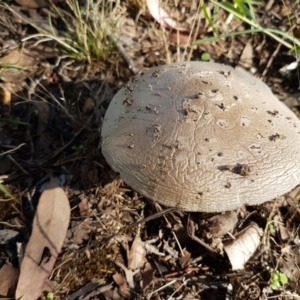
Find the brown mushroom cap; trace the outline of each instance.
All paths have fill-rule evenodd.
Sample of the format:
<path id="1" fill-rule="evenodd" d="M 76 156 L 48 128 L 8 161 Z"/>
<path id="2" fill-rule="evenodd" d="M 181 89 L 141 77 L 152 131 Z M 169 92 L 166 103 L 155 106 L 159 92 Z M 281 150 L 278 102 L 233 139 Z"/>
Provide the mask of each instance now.
<path id="1" fill-rule="evenodd" d="M 170 64 L 153 68 L 141 75 L 136 76 L 116 94 L 109 106 L 104 119 L 102 131 L 102 152 L 107 161 L 115 171 L 119 172 L 125 182 L 137 191 L 153 200 L 170 207 L 176 207 L 189 211 L 217 212 L 235 209 L 245 204 L 257 205 L 284 194 L 300 183 L 300 123 L 297 117 L 271 93 L 270 89 L 260 80 L 242 71 L 237 71 L 230 67 L 214 63 L 200 62 Z"/>

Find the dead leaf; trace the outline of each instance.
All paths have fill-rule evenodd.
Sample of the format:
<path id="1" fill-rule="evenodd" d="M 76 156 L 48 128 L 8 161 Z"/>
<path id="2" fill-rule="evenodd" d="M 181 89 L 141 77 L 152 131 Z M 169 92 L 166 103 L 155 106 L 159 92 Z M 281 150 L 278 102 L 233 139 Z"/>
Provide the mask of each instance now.
<path id="1" fill-rule="evenodd" d="M 188 31 L 188 29 L 177 24 L 177 22 L 169 16 L 167 12 L 161 7 L 161 1 L 157 0 L 146 0 L 146 3 L 150 13 L 155 20 L 163 27 L 175 29 L 179 31 Z"/>
<path id="2" fill-rule="evenodd" d="M 48 281 L 47 280 L 44 286 L 43 292 L 54 292 L 59 289 L 60 285 L 57 281 L 51 280 Z"/>
<path id="3" fill-rule="evenodd" d="M 140 237 L 140 228 L 138 231 L 131 247 L 127 254 L 128 262 L 128 269 L 133 270 L 139 269 L 139 268 L 143 266 L 146 256 L 146 251 L 143 243 Z"/>
<path id="4" fill-rule="evenodd" d="M 210 233 L 213 237 L 219 237 L 225 235 L 225 234 L 233 229 L 237 223 L 238 219 L 237 212 L 235 211 L 231 211 L 233 212 L 228 212 L 220 214 L 218 214 L 212 217 L 207 220 L 208 224 L 208 229 Z"/>
<path id="5" fill-rule="evenodd" d="M 37 64 L 41 61 L 47 58 L 53 57 L 55 54 L 54 50 L 49 47 L 41 45 L 29 49 L 25 48 L 12 50 L 12 52 L 0 58 L 0 62 L 1 80 L 5 82 L 6 87 L 12 92 L 16 92 L 22 89 L 22 85 L 24 84 L 24 80 L 35 72 L 37 68 Z"/>
<path id="6" fill-rule="evenodd" d="M 70 219 L 70 206 L 68 198 L 62 188 L 58 187 L 53 178 L 51 180 L 48 189 L 44 191 L 41 195 L 33 222 L 32 233 L 26 248 L 24 257 L 21 266 L 21 272 L 16 293 L 16 299 L 22 297 L 22 300 L 34 300 L 38 298 L 43 290 L 45 283 L 53 268 L 55 262 L 62 247 L 67 231 Z"/>
<path id="7" fill-rule="evenodd" d="M 154 278 L 155 270 L 152 265 L 148 262 L 146 262 L 145 267 L 142 271 L 142 286 L 144 290 L 150 285 Z"/>
<path id="8" fill-rule="evenodd" d="M 8 264 L 4 264 L 0 270 L 0 296 L 9 297 L 13 297 L 16 286 L 19 273 L 19 270 Z"/>
<path id="9" fill-rule="evenodd" d="M 17 85 L 22 83 L 33 71 L 38 62 L 37 56 L 31 55 L 29 50 L 25 49 L 20 50 L 16 49 L 8 54 L 0 58 L 1 75 L 1 79 L 5 82 L 12 82 Z"/>
<path id="10" fill-rule="evenodd" d="M 120 295 L 126 299 L 130 299 L 131 298 L 131 294 L 127 283 L 124 277 L 121 273 L 116 272 L 113 276 L 113 280 L 114 280 L 118 287 L 118 291 Z"/>
<path id="11" fill-rule="evenodd" d="M 252 41 L 253 40 L 249 39 L 245 46 L 241 55 L 240 58 L 238 65 L 241 66 L 246 69 L 246 70 L 251 68 L 253 65 L 253 61 L 254 53 L 253 48 Z"/>
<path id="12" fill-rule="evenodd" d="M 8 54 L 0 58 L 0 63 L 4 68 L 10 65 L 16 66 L 22 68 L 29 68 L 35 65 L 39 61 L 37 57 L 31 54 L 29 50 L 24 48 L 20 50 L 16 49 Z M 4 71 L 1 75 L 1 78 L 5 81 L 13 81 L 11 80 L 7 80 L 7 75 L 5 74 L 9 72 L 5 70 Z M 16 69 L 15 71 L 21 71 L 17 69 Z"/>
<path id="13" fill-rule="evenodd" d="M 249 226 L 235 236 L 235 240 L 228 241 L 224 247 L 224 249 L 228 257 L 232 267 L 232 270 L 242 270 L 247 262 L 257 249 L 260 243 L 261 237 L 263 235 L 263 231 L 255 222 L 251 222 Z"/>
<path id="14" fill-rule="evenodd" d="M 288 230 L 285 225 L 283 221 L 283 217 L 282 217 L 280 212 L 278 213 L 281 215 L 275 215 L 274 218 L 274 226 L 281 240 L 281 241 L 286 242 L 290 237 L 289 231 Z"/>
<path id="15" fill-rule="evenodd" d="M 191 261 L 192 260 L 191 255 L 191 253 L 184 248 L 182 252 L 182 255 L 180 259 L 180 264 L 182 268 L 186 267 Z"/>
<path id="16" fill-rule="evenodd" d="M 85 216 L 89 215 L 89 203 L 87 197 L 84 197 L 81 201 L 78 206 L 79 210 L 80 217 L 81 216 Z"/>
<path id="17" fill-rule="evenodd" d="M 72 233 L 73 231 L 73 239 L 76 244 L 80 244 L 84 242 L 83 241 L 88 239 L 89 238 L 89 234 L 91 231 L 90 224 L 90 220 L 86 220 L 76 225 L 71 230 Z"/>
<path id="18" fill-rule="evenodd" d="M 133 271 L 127 268 L 126 267 L 124 264 L 118 261 L 115 261 L 115 264 L 121 268 L 124 272 L 126 280 L 126 282 L 128 285 L 130 289 L 134 290 L 136 285 L 135 275 L 141 272 L 139 271 L 141 270 L 137 270 Z"/>

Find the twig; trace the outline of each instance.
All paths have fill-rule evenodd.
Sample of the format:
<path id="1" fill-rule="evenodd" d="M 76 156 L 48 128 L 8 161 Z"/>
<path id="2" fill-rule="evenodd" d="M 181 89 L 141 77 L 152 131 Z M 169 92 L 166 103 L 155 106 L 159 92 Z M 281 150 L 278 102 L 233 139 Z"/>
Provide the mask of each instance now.
<path id="1" fill-rule="evenodd" d="M 174 231 L 172 229 L 171 231 L 173 236 L 178 246 L 182 256 L 184 256 L 183 250 L 177 237 Z M 163 215 L 165 220 L 167 223 L 170 229 L 171 228 L 172 228 L 171 224 L 170 223 L 166 217 L 167 216 Z M 155 205 L 158 207 L 158 204 Z"/>
<path id="2" fill-rule="evenodd" d="M 194 223 L 190 218 L 188 221 L 187 231 L 190 238 L 198 243 L 210 252 L 207 253 L 209 254 L 213 257 L 216 257 L 218 254 L 215 250 L 205 243 L 195 235 L 195 228 Z"/>
<path id="3" fill-rule="evenodd" d="M 24 145 L 26 145 L 26 143 L 22 143 L 24 144 L 21 144 L 13 149 L 9 150 L 5 152 L 0 153 L 0 157 L 5 155 L 9 153 L 17 150 L 23 146 Z"/>
<path id="4" fill-rule="evenodd" d="M 73 142 L 78 136 L 85 128 L 86 126 L 93 116 L 92 114 L 89 119 L 86 121 L 85 125 L 80 128 L 74 135 L 74 136 L 68 143 L 63 146 L 58 150 L 54 153 L 50 154 L 49 156 L 44 159 L 42 163 L 44 163 L 50 159 L 54 158 L 55 157 L 71 144 L 73 143 Z"/>
<path id="5" fill-rule="evenodd" d="M 13 158 L 9 155 L 7 155 L 8 159 L 14 163 L 17 167 L 19 169 L 25 174 L 28 175 L 29 173 L 22 168 L 15 160 L 14 158 Z"/>
<path id="6" fill-rule="evenodd" d="M 167 283 L 163 286 L 154 291 L 150 293 L 145 297 L 148 299 L 150 299 L 152 295 L 162 290 L 163 290 L 169 286 L 174 284 L 175 282 L 176 284 L 177 279 L 176 279 L 174 280 L 173 280 Z"/>
<path id="7" fill-rule="evenodd" d="M 187 282 L 191 279 L 188 279 L 184 280 L 182 284 L 169 296 L 167 300 L 175 299 L 173 297 L 181 288 L 182 290 L 182 287 L 187 285 Z"/>
<path id="8" fill-rule="evenodd" d="M 111 283 L 108 285 L 102 286 L 98 288 L 97 288 L 93 291 L 82 297 L 79 297 L 79 300 L 88 300 L 92 298 L 90 297 L 93 297 L 103 293 L 112 289 L 112 283 Z"/>
<path id="9" fill-rule="evenodd" d="M 270 67 L 273 62 L 273 61 L 277 55 L 282 45 L 282 44 L 279 43 L 275 50 L 271 56 L 266 67 L 265 68 L 262 74 L 262 77 L 266 76 L 267 73 Z"/>
<path id="10" fill-rule="evenodd" d="M 134 62 L 128 54 L 128 51 L 126 51 L 122 44 L 120 40 L 116 39 L 109 29 L 107 29 L 108 33 L 108 34 L 116 45 L 123 58 L 124 58 L 127 63 L 129 68 L 133 73 L 134 75 L 138 74 L 141 70 L 137 67 L 136 67 Z"/>

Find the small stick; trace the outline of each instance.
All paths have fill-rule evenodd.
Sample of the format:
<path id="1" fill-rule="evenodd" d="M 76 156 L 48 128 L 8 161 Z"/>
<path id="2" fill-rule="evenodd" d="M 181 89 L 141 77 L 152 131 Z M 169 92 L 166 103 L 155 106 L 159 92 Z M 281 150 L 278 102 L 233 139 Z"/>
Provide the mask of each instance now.
<path id="1" fill-rule="evenodd" d="M 195 228 L 194 223 L 190 218 L 188 221 L 187 232 L 190 238 L 198 243 L 202 246 L 209 251 L 209 253 L 212 257 L 216 257 L 218 254 L 215 250 L 205 243 L 200 239 L 196 236 L 195 235 Z"/>

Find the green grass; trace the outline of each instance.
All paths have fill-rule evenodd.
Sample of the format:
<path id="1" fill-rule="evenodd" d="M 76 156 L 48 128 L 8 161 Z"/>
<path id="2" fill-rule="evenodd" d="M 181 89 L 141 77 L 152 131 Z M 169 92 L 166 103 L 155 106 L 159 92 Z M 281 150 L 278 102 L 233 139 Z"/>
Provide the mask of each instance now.
<path id="1" fill-rule="evenodd" d="M 31 124 L 22 121 L 9 118 L 5 118 L 0 116 L 0 122 L 13 125 L 25 125 L 27 126 Z"/>
<path id="2" fill-rule="evenodd" d="M 6 196 L 7 197 L 11 197 L 9 198 L 14 199 L 14 197 L 6 187 L 0 182 L 0 192 Z"/>
<path id="3" fill-rule="evenodd" d="M 98 0 L 95 2 L 92 0 L 87 0 L 85 6 L 79 6 L 78 1 L 74 0 L 67 0 L 68 10 L 64 10 L 57 6 L 53 5 L 52 9 L 64 23 L 65 29 L 58 32 L 53 24 L 53 20 L 49 16 L 48 20 L 51 30 L 46 31 L 45 29 L 39 27 L 33 23 L 28 23 L 39 32 L 21 39 L 23 43 L 32 39 L 36 40 L 36 45 L 43 42 L 54 41 L 59 45 L 58 49 L 58 53 L 80 60 L 84 59 L 91 63 L 95 61 L 107 60 L 115 48 L 115 44 L 118 38 L 115 34 L 118 22 L 122 16 L 124 12 L 120 3 L 110 0 Z M 22 19 L 24 18 L 6 4 L 5 7 Z"/>
<path id="4" fill-rule="evenodd" d="M 105 59 L 106 60 L 110 54 L 115 48 L 115 40 L 112 33 L 115 31 L 118 13 L 116 8 L 112 5 L 112 1 L 104 1 L 98 0 L 95 4 L 92 0 L 88 0 L 85 6 L 80 7 L 77 0 L 67 0 L 67 3 L 72 13 L 68 15 L 57 8 L 56 11 L 64 22 L 67 28 L 66 32 L 64 33 L 64 37 L 68 42 L 69 46 L 65 49 L 67 54 L 79 57 L 82 55 L 90 63 L 95 60 Z M 51 24 L 51 19 L 49 21 Z"/>
<path id="5" fill-rule="evenodd" d="M 205 17 L 213 30 L 214 36 L 197 40 L 194 44 L 199 44 L 208 43 L 222 39 L 224 39 L 239 35 L 245 34 L 249 34 L 262 33 L 268 36 L 291 51 L 297 58 L 300 52 L 300 41 L 294 37 L 292 33 L 282 31 L 278 29 L 274 28 L 266 28 L 261 25 L 260 24 L 256 14 L 256 7 L 263 5 L 263 3 L 259 1 L 251 0 L 233 0 L 232 2 L 226 1 L 219 2 L 214 0 L 210 0 L 215 6 L 214 10 L 217 11 L 220 9 L 222 9 L 228 13 L 228 14 L 249 25 L 250 29 L 245 30 L 237 32 L 238 31 L 231 32 L 224 34 L 220 34 L 216 25 L 217 21 L 217 15 L 215 12 L 211 18 L 206 9 L 208 8 L 204 5 L 201 7 Z M 283 5 L 285 4 L 283 0 Z"/>

